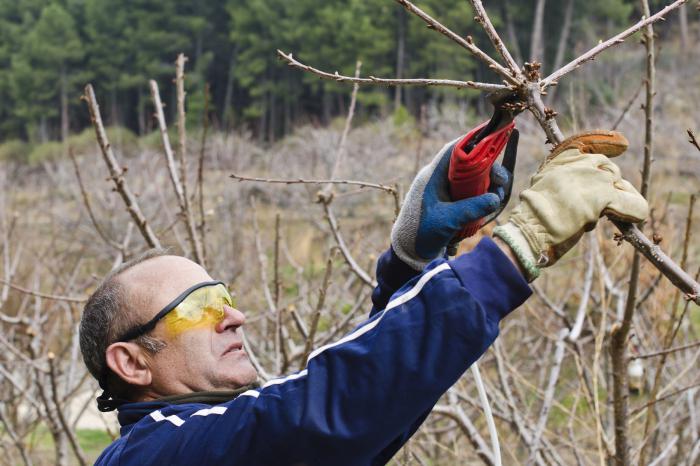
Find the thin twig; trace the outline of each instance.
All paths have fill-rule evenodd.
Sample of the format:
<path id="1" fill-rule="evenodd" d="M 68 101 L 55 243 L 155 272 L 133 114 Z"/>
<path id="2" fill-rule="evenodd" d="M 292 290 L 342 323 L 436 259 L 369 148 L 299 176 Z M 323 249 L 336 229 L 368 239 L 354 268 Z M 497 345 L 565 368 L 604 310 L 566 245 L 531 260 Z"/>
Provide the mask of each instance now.
<path id="1" fill-rule="evenodd" d="M 633 416 L 651 407 L 657 403 L 682 393 L 686 391 L 694 388 L 700 386 L 700 382 L 697 382 L 690 385 L 669 393 L 661 397 L 655 399 L 641 406 L 630 411 L 630 416 Z"/>
<path id="2" fill-rule="evenodd" d="M 461 408 L 457 409 L 459 404 L 451 404 L 450 406 L 436 405 L 431 412 L 445 416 L 453 420 L 464 434 L 473 446 L 477 455 L 483 463 L 489 466 L 494 466 L 495 462 L 485 442 L 474 425 Z"/>
<path id="3" fill-rule="evenodd" d="M 607 49 L 624 42 L 624 40 L 644 27 L 660 20 L 669 12 L 683 5 L 688 0 L 677 0 L 652 16 L 642 19 L 634 25 L 611 38 L 597 45 L 540 81 L 541 88 L 545 89 L 557 82 L 560 78 L 581 66 L 584 63 L 594 59 L 599 54 Z"/>
<path id="4" fill-rule="evenodd" d="M 507 82 L 514 85 L 518 85 L 519 81 L 513 76 L 511 71 L 501 65 L 475 45 L 471 36 L 467 36 L 467 39 L 463 38 L 449 29 L 416 6 L 407 0 L 394 0 L 399 4 L 428 24 L 428 28 L 433 29 L 452 40 L 478 58 L 487 64 L 489 68 L 501 75 Z"/>
<path id="5" fill-rule="evenodd" d="M 302 338 L 307 339 L 308 337 L 308 329 L 305 323 L 297 311 L 295 305 L 290 305 L 287 310 L 291 315 L 296 327 Z"/>
<path id="6" fill-rule="evenodd" d="M 350 252 L 339 229 L 336 217 L 331 207 L 333 199 L 332 184 L 327 184 L 317 195 L 317 200 L 322 206 L 324 210 L 326 220 L 329 226 L 339 248 L 346 262 L 353 272 L 367 285 L 373 288 L 376 286 L 376 282 L 357 263 Z M 359 85 L 355 83 L 352 90 L 351 100 L 346 119 L 344 129 L 336 150 L 335 159 L 330 179 L 332 179 L 339 169 L 345 150 L 346 141 L 351 128 L 356 104 Z M 359 76 L 362 62 L 358 61 L 356 65 L 355 76 Z"/>
<path id="7" fill-rule="evenodd" d="M 574 324 L 566 337 L 569 341 L 574 342 L 578 339 L 581 333 L 590 297 L 593 279 L 593 274 L 595 262 L 595 258 L 594 249 L 596 244 L 594 235 L 589 235 L 589 247 L 586 251 L 586 255 L 587 259 L 586 264 L 586 271 L 584 277 L 584 284 L 579 305 Z"/>
<path id="8" fill-rule="evenodd" d="M 513 74 L 513 76 L 522 80 L 523 78 L 521 74 L 520 68 L 513 58 L 501 39 L 490 20 L 490 19 L 484 8 L 481 0 L 470 0 L 476 14 L 475 20 L 481 24 L 495 48 L 504 60 L 506 64 Z"/>
<path id="9" fill-rule="evenodd" d="M 202 245 L 203 265 L 206 264 L 207 251 L 206 244 L 206 220 L 204 210 L 204 165 L 206 142 L 209 126 L 210 85 L 206 83 L 204 93 L 204 108 L 202 122 L 202 132 L 198 162 L 197 177 L 197 188 L 199 213 L 200 221 L 198 226 L 200 239 Z"/>
<path id="10" fill-rule="evenodd" d="M 531 464 L 534 460 L 540 448 L 540 440 L 545 427 L 552 404 L 554 398 L 554 394 L 564 356 L 565 348 L 565 339 L 569 333 L 566 329 L 562 329 L 557 339 L 552 365 L 547 386 L 545 390 L 539 417 L 533 435 L 532 441 L 530 445 L 530 456 L 527 464 Z"/>
<path id="11" fill-rule="evenodd" d="M 405 79 L 383 78 L 372 76 L 367 78 L 353 77 L 341 75 L 337 72 L 331 73 L 323 71 L 305 64 L 294 58 L 292 53 L 286 54 L 280 50 L 277 50 L 277 55 L 290 66 L 316 75 L 323 79 L 339 82 L 348 82 L 363 85 L 409 86 L 441 86 L 459 88 L 467 88 L 483 90 L 491 92 L 507 90 L 510 87 L 503 85 L 470 81 L 464 81 L 444 79 Z"/>
<path id="12" fill-rule="evenodd" d="M 641 81 L 637 89 L 633 95 L 629 100 L 623 109 L 621 113 L 613 125 L 612 124 L 611 130 L 616 130 L 627 114 L 638 97 L 644 87 L 644 81 Z"/>
<path id="13" fill-rule="evenodd" d="M 630 359 L 645 359 L 663 355 L 666 355 L 700 346 L 700 341 L 695 342 L 684 345 L 666 349 L 654 352 L 631 356 Z"/>
<path id="14" fill-rule="evenodd" d="M 80 172 L 79 166 L 72 148 L 70 148 L 68 152 L 74 168 L 82 198 L 90 219 L 96 231 L 106 244 L 118 250 L 121 250 L 121 245 L 110 238 L 106 235 L 98 223 L 91 206 L 88 194 L 85 188 Z"/>
<path id="15" fill-rule="evenodd" d="M 99 108 L 92 85 L 88 84 L 85 88 L 85 92 L 83 98 L 87 103 L 92 122 L 95 130 L 98 143 L 110 173 L 110 177 L 123 200 L 127 209 L 140 231 L 149 246 L 153 248 L 161 248 L 160 242 L 152 230 L 141 210 L 134 195 L 129 188 L 124 177 L 126 169 L 119 166 L 113 152 L 103 125 Z"/>
<path id="16" fill-rule="evenodd" d="M 84 453 L 77 440 L 73 431 L 67 423 L 63 413 L 64 409 L 59 401 L 58 396 L 54 363 L 55 355 L 49 352 L 48 356 L 50 387 L 51 385 L 51 397 L 55 407 L 59 422 L 68 438 L 70 444 L 78 462 L 81 466 L 85 466 L 87 463 Z"/>
<path id="17" fill-rule="evenodd" d="M 677 291 L 672 302 L 670 323 L 663 337 L 664 348 L 670 348 L 674 341 L 678 331 L 688 309 L 687 305 L 684 308 L 683 313 L 679 318 L 677 313 L 680 295 Z M 686 266 L 692 229 L 693 211 L 696 198 L 694 194 L 690 196 L 681 261 L 680 266 L 682 268 Z M 649 396 L 650 400 L 655 400 L 659 392 L 662 373 L 669 354 L 662 354 L 657 363 L 653 384 Z M 652 430 L 655 421 L 655 417 L 652 407 L 647 410 L 644 431 L 646 438 Z M 648 449 L 648 444 L 646 441 L 642 446 L 640 452 L 640 462 L 645 461 Z"/>
<path id="18" fill-rule="evenodd" d="M 7 432 L 15 446 L 19 452 L 21 457 L 23 461 L 26 466 L 32 466 L 33 464 L 29 455 L 26 449 L 22 440 L 17 434 L 9 423 L 4 414 L 2 409 L 0 409 L 0 420 L 4 427 L 4 432 Z"/>
<path id="19" fill-rule="evenodd" d="M 287 360 L 282 342 L 282 326 L 283 312 L 279 305 L 281 288 L 279 265 L 280 239 L 280 215 L 278 211 L 275 216 L 275 230 L 273 260 L 273 300 L 275 316 L 275 353 L 276 371 L 278 374 L 282 372 L 282 367 L 286 365 Z M 283 364 L 282 359 L 286 359 Z"/>
<path id="20" fill-rule="evenodd" d="M 43 293 L 25 288 L 21 286 L 12 283 L 0 277 L 0 283 L 6 284 L 11 288 L 25 294 L 36 297 L 57 301 L 61 301 L 77 303 L 83 303 L 87 301 L 87 298 L 83 297 L 79 297 L 63 296 Z"/>
<path id="21" fill-rule="evenodd" d="M 369 182 L 352 180 L 317 179 L 279 179 L 252 177 L 239 175 L 234 173 L 228 176 L 231 178 L 240 181 L 247 181 L 268 183 L 275 184 L 321 184 L 326 185 L 330 184 L 349 185 L 359 186 L 362 188 L 369 188 L 382 190 L 393 195 L 397 192 L 396 187 Z"/>
<path id="22" fill-rule="evenodd" d="M 245 331 L 242 334 L 243 343 L 245 351 L 249 358 L 259 377 L 266 381 L 272 378 L 264 369 L 258 359 L 254 350 L 253 349 L 249 340 L 246 336 Z"/>
<path id="23" fill-rule="evenodd" d="M 345 155 L 348 136 L 350 132 L 355 112 L 359 87 L 356 82 L 353 86 L 348 113 L 346 117 L 343 132 L 336 148 L 335 159 L 329 178 L 334 180 L 340 170 L 341 163 Z M 355 74 L 355 78 L 359 77 L 361 71 L 362 63 L 359 59 L 356 63 Z M 325 197 L 328 197 L 332 191 L 332 184 L 325 185 L 323 192 Z"/>
<path id="24" fill-rule="evenodd" d="M 300 366 L 299 370 L 303 369 L 307 363 L 307 358 L 313 349 L 319 322 L 322 311 L 325 305 L 326 296 L 330 283 L 332 272 L 333 261 L 335 257 L 337 249 L 333 248 L 330 253 L 326 264 L 326 268 L 323 280 L 322 285 L 319 289 L 319 297 L 313 314 L 309 332 L 306 340 L 302 357 L 300 362 Z"/>
<path id="25" fill-rule="evenodd" d="M 691 129 L 687 129 L 687 133 L 689 137 L 689 142 L 700 151 L 700 144 L 697 139 L 696 135 L 694 133 Z"/>
<path id="26" fill-rule="evenodd" d="M 327 222 L 342 254 L 346 262 L 350 268 L 360 279 L 364 284 L 372 288 L 377 287 L 377 282 L 371 278 L 369 274 L 359 266 L 353 257 L 342 236 L 339 229 L 336 217 L 328 203 L 322 203 L 324 210 Z"/>

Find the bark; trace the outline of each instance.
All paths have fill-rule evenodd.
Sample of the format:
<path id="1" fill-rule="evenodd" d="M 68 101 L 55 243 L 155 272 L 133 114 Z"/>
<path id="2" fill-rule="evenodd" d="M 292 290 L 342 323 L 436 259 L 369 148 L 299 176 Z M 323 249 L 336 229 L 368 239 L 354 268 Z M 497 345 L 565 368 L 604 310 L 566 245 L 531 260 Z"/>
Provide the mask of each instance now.
<path id="1" fill-rule="evenodd" d="M 641 256 L 640 252 L 635 252 L 632 264 L 626 305 L 623 320 L 612 334 L 611 354 L 612 358 L 613 382 L 613 402 L 615 430 L 615 464 L 622 466 L 630 463 L 627 426 L 629 421 L 628 410 L 629 381 L 628 376 L 627 340 L 632 326 L 632 321 L 636 307 L 641 261 Z M 644 159 L 640 192 L 644 197 L 648 199 L 652 159 L 653 155 L 653 104 L 655 80 L 654 32 L 652 26 L 648 25 L 644 32 L 644 44 L 646 48 L 646 82 Z M 646 17 L 651 16 L 647 0 L 640 0 Z M 644 464 L 644 447 L 640 455 L 640 464 Z"/>
<path id="2" fill-rule="evenodd" d="M 90 113 L 91 118 L 101 150 L 104 159 L 110 172 L 110 179 L 114 182 L 115 188 L 122 198 L 127 209 L 143 236 L 147 244 L 153 248 L 161 248 L 160 243 L 147 221 L 138 204 L 136 197 L 128 186 L 124 177 L 125 170 L 118 163 L 106 134 L 97 102 L 92 86 L 89 83 L 85 88 L 85 97 Z"/>

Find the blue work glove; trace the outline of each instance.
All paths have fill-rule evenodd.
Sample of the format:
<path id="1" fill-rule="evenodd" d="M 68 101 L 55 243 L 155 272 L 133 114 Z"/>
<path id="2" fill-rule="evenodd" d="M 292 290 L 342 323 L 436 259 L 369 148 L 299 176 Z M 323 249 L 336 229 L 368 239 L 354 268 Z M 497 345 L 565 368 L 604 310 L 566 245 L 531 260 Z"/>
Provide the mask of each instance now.
<path id="1" fill-rule="evenodd" d="M 490 192 L 470 198 L 453 202 L 449 196 L 448 171 L 452 149 L 456 141 L 447 144 L 436 156 L 429 165 L 423 167 L 414 180 L 391 232 L 392 247 L 400 259 L 416 270 L 420 271 L 433 260 L 444 255 L 453 238 L 468 223 L 486 216 L 496 211 L 504 198 L 505 189 L 512 175 L 508 171 L 497 163 L 492 166 Z"/>

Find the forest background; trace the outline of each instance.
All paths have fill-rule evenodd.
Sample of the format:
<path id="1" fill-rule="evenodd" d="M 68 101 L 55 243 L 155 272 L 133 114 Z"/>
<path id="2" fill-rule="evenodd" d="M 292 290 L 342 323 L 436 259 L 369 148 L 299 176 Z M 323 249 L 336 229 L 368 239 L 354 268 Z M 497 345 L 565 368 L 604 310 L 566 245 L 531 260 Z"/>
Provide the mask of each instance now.
<path id="1" fill-rule="evenodd" d="M 149 242 L 119 196 L 128 184 L 157 242 L 191 258 L 201 257 L 211 275 L 227 282 L 247 316 L 247 347 L 263 380 L 296 371 L 310 350 L 336 339 L 363 320 L 369 307 L 376 259 L 386 248 L 395 213 L 416 172 L 441 146 L 490 116 L 491 108 L 480 90 L 430 87 L 361 87 L 355 95 L 350 84 L 323 80 L 278 60 L 277 48 L 316 68 L 352 76 L 360 59 L 362 76 L 453 79 L 500 83 L 499 76 L 391 0 L 168 0 L 0 0 L 0 464 L 88 464 L 118 435 L 113 414 L 99 414 L 93 405 L 99 389 L 81 363 L 76 329 L 85 299 L 109 270 L 150 247 Z M 612 329 L 622 321 L 628 301 L 633 248 L 615 243 L 611 224 L 604 220 L 575 249 L 534 284 L 535 296 L 505 320 L 497 344 L 479 361 L 501 439 L 504 464 L 568 465 L 621 464 L 615 441 L 625 436 L 632 464 L 695 465 L 700 458 L 700 311 L 645 260 L 634 280 L 640 293 L 632 296 L 633 330 L 625 345 L 630 370 L 629 413 L 621 422 L 613 408 L 616 398 L 610 350 Z M 655 91 L 645 98 L 647 52 L 640 32 L 577 70 L 543 95 L 566 135 L 588 128 L 618 128 L 631 140 L 628 154 L 617 160 L 627 178 L 639 187 L 645 142 L 644 120 L 651 113 L 653 168 L 648 196 L 654 212 L 642 230 L 695 277 L 700 271 L 700 250 L 692 220 L 700 176 L 700 146 L 687 138 L 700 129 L 700 13 L 694 0 L 655 24 Z M 642 17 L 642 0 L 489 0 L 485 9 L 518 63 L 541 61 L 543 77 Z M 392 465 L 495 464 L 473 378 L 467 373 L 441 402 Z M 466 0 L 421 0 L 417 5 L 491 53 L 489 41 Z M 518 117 L 521 139 L 514 194 L 523 188 L 549 151 L 541 128 L 527 112 Z M 92 83 L 115 157 L 112 174 L 105 165 L 84 96 L 84 84 Z M 178 111 L 174 64 L 179 53 L 186 54 L 183 113 Z M 168 130 L 161 133 L 150 81 L 158 83 Z M 490 230 L 489 226 L 462 246 L 464 252 Z M 177 178 L 188 189 L 184 197 L 175 186 Z M 653 0 L 650 11 L 658 11 L 666 2 Z M 578 338 L 561 337 L 575 326 Z"/>
<path id="2" fill-rule="evenodd" d="M 31 155 L 36 144 L 63 140 L 89 126 L 89 119 L 79 99 L 84 83 L 93 81 L 97 94 L 102 96 L 106 125 L 123 127 L 140 136 L 154 130 L 153 120 L 148 117 L 148 79 L 161 80 L 171 75 L 174 58 L 179 51 L 189 56 L 187 88 L 189 124 L 201 125 L 205 86 L 210 85 L 212 120 L 219 129 L 248 128 L 262 141 L 274 141 L 305 123 L 327 124 L 333 116 L 345 114 L 348 98 L 348 86 L 327 81 L 289 68 L 276 57 L 275 50 L 298 51 L 300 59 L 317 67 L 352 74 L 357 59 L 362 59 L 364 72 L 374 76 L 465 78 L 482 81 L 493 77 L 483 64 L 455 51 L 450 42 L 426 29 L 421 22 L 408 19 L 406 10 L 388 0 L 220 0 L 203 2 L 195 0 L 0 0 L 0 143 L 13 142 L 1 154 L 40 159 L 57 151 L 45 148 Z M 626 0 L 566 0 L 546 2 L 546 8 L 536 8 L 545 2 L 494 0 L 487 5 L 495 26 L 503 31 L 517 60 L 535 58 L 544 63 L 544 72 L 555 69 L 591 43 L 610 34 L 641 15 L 638 2 Z M 476 91 L 420 88 L 402 89 L 377 88 L 360 93 L 359 118 L 386 115 L 403 107 L 416 117 L 424 103 L 460 100 L 483 112 L 484 101 Z M 459 32 L 472 34 L 477 42 L 487 41 L 483 31 L 474 27 L 467 1 L 426 0 L 420 4 L 427 12 L 440 15 L 445 25 Z M 684 44 L 689 44 L 687 13 L 685 9 L 658 30 L 663 38 L 676 29 Z M 173 89 L 161 85 L 167 114 L 175 111 Z M 606 82 L 590 84 L 600 88 L 594 98 L 611 98 Z M 652 11 L 664 2 L 653 0 Z"/>

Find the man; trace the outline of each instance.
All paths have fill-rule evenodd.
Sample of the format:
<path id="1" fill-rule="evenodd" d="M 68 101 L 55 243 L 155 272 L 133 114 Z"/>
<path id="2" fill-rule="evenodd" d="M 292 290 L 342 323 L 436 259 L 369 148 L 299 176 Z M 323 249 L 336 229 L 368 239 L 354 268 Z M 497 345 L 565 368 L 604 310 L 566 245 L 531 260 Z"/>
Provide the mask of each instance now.
<path id="1" fill-rule="evenodd" d="M 471 252 L 449 261 L 443 257 L 464 226 L 498 210 L 509 178 L 503 167 L 495 166 L 491 175 L 492 192 L 453 203 L 446 182 L 452 151 L 471 151 L 475 141 L 465 138 L 446 145 L 414 181 L 391 233 L 391 248 L 379 258 L 371 317 L 346 336 L 311 353 L 303 371 L 256 386 L 256 373 L 243 348 L 241 330 L 246 318 L 235 308 L 224 286 L 210 277 L 203 268 L 185 258 L 152 252 L 113 271 L 88 301 L 81 323 L 81 347 L 87 366 L 105 391 L 98 401 L 102 410 L 118 408 L 122 435 L 97 459 L 99 465 L 220 465 L 384 465 L 419 426 L 443 393 L 480 357 L 498 335 L 498 322 L 530 296 L 529 285 L 544 267 L 554 264 L 603 214 L 638 223 L 648 215 L 648 205 L 605 154 L 620 155 L 627 143 L 618 133 L 598 132 L 571 139 L 558 147 L 534 177 L 505 225 L 495 228 L 495 239 L 485 238 Z M 501 129 L 506 119 L 488 130 Z"/>

